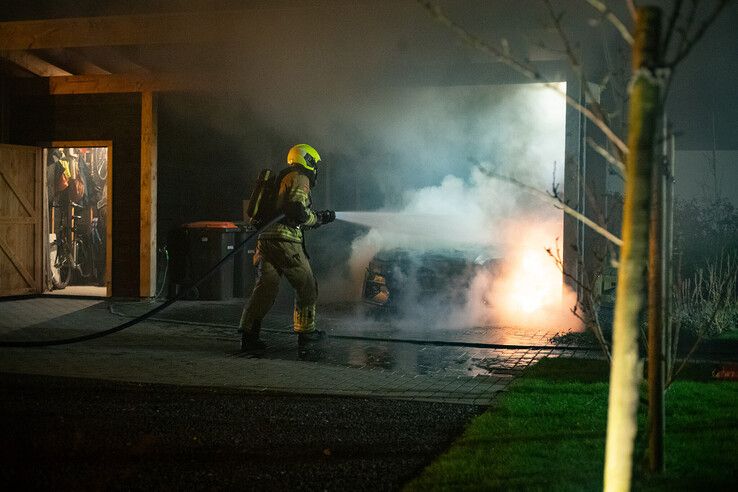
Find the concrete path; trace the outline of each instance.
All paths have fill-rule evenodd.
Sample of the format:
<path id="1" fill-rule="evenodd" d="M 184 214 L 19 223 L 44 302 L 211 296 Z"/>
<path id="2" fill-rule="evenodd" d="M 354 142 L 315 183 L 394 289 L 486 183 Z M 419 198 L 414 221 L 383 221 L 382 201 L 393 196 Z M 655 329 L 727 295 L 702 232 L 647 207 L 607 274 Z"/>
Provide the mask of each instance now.
<path id="1" fill-rule="evenodd" d="M 428 337 L 458 340 L 488 340 L 494 337 L 482 329 L 441 330 L 430 333 L 399 328 L 377 322 L 361 324 L 354 315 L 339 311 L 326 315 L 324 327 L 330 336 L 325 341 L 298 348 L 296 338 L 288 329 L 289 315 L 286 309 L 276 309 L 264 331 L 269 349 L 255 357 L 237 354 L 238 337 L 234 329 L 240 310 L 240 303 L 185 302 L 176 304 L 161 314 L 163 321 L 147 321 L 108 337 L 78 344 L 35 349 L 0 349 L 0 372 L 88 378 L 117 381 L 247 389 L 259 392 L 369 397 L 465 404 L 489 405 L 521 369 L 544 356 L 571 355 L 571 351 L 562 352 L 550 349 L 514 350 L 419 345 L 402 342 L 403 337 Z M 51 297 L 0 302 L 0 334 L 3 339 L 22 340 L 62 338 L 99 331 L 116 325 L 154 306 L 149 303 L 116 303 L 111 309 L 107 302 Z M 544 335 L 533 333 L 527 340 L 540 344 Z M 369 335 L 392 338 L 396 341 L 371 341 Z M 518 332 L 516 342 L 525 341 Z"/>

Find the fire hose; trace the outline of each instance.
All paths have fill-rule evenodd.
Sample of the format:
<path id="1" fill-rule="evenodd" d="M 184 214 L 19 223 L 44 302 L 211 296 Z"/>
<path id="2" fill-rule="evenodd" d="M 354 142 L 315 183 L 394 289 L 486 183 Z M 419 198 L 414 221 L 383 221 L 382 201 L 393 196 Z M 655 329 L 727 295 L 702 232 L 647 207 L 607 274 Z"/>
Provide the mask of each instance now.
<path id="1" fill-rule="evenodd" d="M 245 247 L 248 242 L 267 228 L 282 219 L 284 215 L 280 214 L 250 234 L 215 264 L 197 280 L 170 299 L 148 311 L 136 317 L 118 325 L 99 332 L 69 338 L 46 340 L 14 341 L 0 340 L 0 348 L 19 348 L 42 347 L 72 344 L 104 337 L 127 329 L 141 322 L 162 311 L 184 297 L 190 290 L 199 286 L 214 273 L 221 268 L 224 263 L 234 255 Z"/>

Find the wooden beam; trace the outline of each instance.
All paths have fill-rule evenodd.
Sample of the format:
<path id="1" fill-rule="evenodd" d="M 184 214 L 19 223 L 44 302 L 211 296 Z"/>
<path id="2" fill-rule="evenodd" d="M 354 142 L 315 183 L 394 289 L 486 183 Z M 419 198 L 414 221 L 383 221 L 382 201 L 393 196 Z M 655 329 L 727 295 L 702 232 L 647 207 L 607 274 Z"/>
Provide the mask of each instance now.
<path id="1" fill-rule="evenodd" d="M 38 76 L 44 77 L 61 76 L 70 76 L 72 74 L 46 61 L 34 54 L 26 51 L 6 51 L 0 52 L 0 56 L 12 62 L 30 72 Z"/>
<path id="2" fill-rule="evenodd" d="M 154 94 L 149 91 L 141 93 L 141 151 L 140 176 L 140 297 L 154 297 L 156 294 L 157 226 L 157 108 Z"/>
<path id="3" fill-rule="evenodd" d="M 33 217 L 0 217 L 0 224 L 33 224 L 38 220 Z"/>
<path id="4" fill-rule="evenodd" d="M 10 190 L 21 205 L 25 210 L 29 217 L 33 217 L 36 212 L 33 207 L 19 190 L 19 188 L 11 176 L 0 170 L 0 176 L 7 184 Z"/>
<path id="5" fill-rule="evenodd" d="M 99 46 L 101 47 L 91 47 L 81 48 L 74 50 L 89 60 L 90 60 L 110 73 L 119 73 L 143 75 L 152 73 L 150 70 L 131 60 L 124 52 L 122 47 Z"/>
<path id="6" fill-rule="evenodd" d="M 10 263 L 27 284 L 30 288 L 36 288 L 38 283 L 33 277 L 33 276 L 26 268 L 21 258 L 17 255 L 6 241 L 0 236 L 0 251 L 4 252 L 10 261 Z"/>
<path id="7" fill-rule="evenodd" d="M 0 50 L 17 50 L 98 46 L 113 46 L 147 44 L 186 44 L 217 41 L 238 31 L 249 25 L 253 15 L 242 10 L 232 11 L 198 12 L 151 14 L 21 21 L 0 22 Z"/>
<path id="8" fill-rule="evenodd" d="M 50 49 L 42 52 L 42 56 L 46 59 L 79 75 L 109 75 L 111 72 L 102 68 L 88 59 L 79 52 L 71 49 Z"/>
<path id="9" fill-rule="evenodd" d="M 172 74 L 145 75 L 125 74 L 113 74 L 109 75 L 93 75 L 58 77 L 49 77 L 48 82 L 48 93 L 53 95 L 74 94 L 124 93 L 133 92 L 161 92 L 176 91 L 205 90 L 211 85 L 207 78 Z"/>

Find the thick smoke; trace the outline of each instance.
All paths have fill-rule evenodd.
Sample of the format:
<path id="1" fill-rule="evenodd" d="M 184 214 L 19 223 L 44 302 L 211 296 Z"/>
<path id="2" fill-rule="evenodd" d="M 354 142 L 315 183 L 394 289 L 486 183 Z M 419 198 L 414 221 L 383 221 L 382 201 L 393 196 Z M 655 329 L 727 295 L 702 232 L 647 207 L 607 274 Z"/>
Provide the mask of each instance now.
<path id="1" fill-rule="evenodd" d="M 321 287 L 321 300 L 358 299 L 365 267 L 377 252 L 399 247 L 421 252 L 444 248 L 511 260 L 521 243 L 509 225 L 520 222 L 535 228 L 554 223 L 549 243 L 532 246 L 543 252 L 561 233 L 561 213 L 512 186 L 480 172 L 480 166 L 544 190 L 563 181 L 564 105 L 560 98 L 544 88 L 531 85 L 464 85 L 463 79 L 484 83 L 487 66 L 476 67 L 468 49 L 456 43 L 453 35 L 438 27 L 414 3 L 376 2 L 371 10 L 342 3 L 329 14 L 342 22 L 326 22 L 326 9 L 255 10 L 248 26 L 233 39 L 233 47 L 215 52 L 193 48 L 190 59 L 176 59 L 178 65 L 190 63 L 208 74 L 208 65 L 233 67 L 217 85 L 227 88 L 225 95 L 205 94 L 175 101 L 168 109 L 222 137 L 222 142 L 213 142 L 214 153 L 199 159 L 218 168 L 217 183 L 238 182 L 248 190 L 247 173 L 255 177 L 261 167 L 279 168 L 290 145 L 304 141 L 317 147 L 323 159 L 313 207 L 377 213 L 359 229 L 336 224 L 308 234 L 308 246 Z M 214 212 L 226 206 L 208 185 L 196 198 Z M 459 61 L 464 61 L 465 75 L 455 73 Z M 217 154 L 219 148 L 238 149 L 227 154 Z M 240 212 L 242 204 L 234 202 L 229 208 Z M 474 306 L 458 311 L 462 316 L 473 310 Z"/>
<path id="2" fill-rule="evenodd" d="M 510 176 L 541 189 L 549 189 L 563 180 L 564 106 L 558 95 L 538 86 L 522 86 L 513 89 L 482 87 L 429 88 L 410 95 L 389 119 L 385 114 L 386 127 L 393 129 L 384 135 L 387 145 L 396 144 L 395 152 L 400 154 L 403 146 L 427 169 L 446 167 L 457 172 L 443 177 L 437 185 L 406 189 L 397 199 L 400 205 L 373 212 L 347 212 L 339 216 L 369 227 L 369 231 L 353 240 L 349 262 L 349 285 L 340 291 L 359 295 L 365 267 L 378 252 L 399 249 L 411 252 L 420 263 L 423 253 L 442 250 L 451 255 L 494 259 L 495 268 L 480 268 L 468 284 L 447 286 L 450 291 L 464 290 L 463 304 L 439 305 L 436 298 L 419 299 L 412 294 L 419 289 L 412 269 L 404 272 L 403 291 L 407 305 L 399 306 L 399 312 L 420 324 L 461 325 L 487 323 L 566 329 L 578 325 L 569 312 L 574 302 L 573 295 L 562 290 L 562 277 L 553 257 L 561 240 L 563 219 L 561 212 L 531 196 L 528 192 L 497 178 L 494 174 Z M 403 177 L 403 181 L 411 186 L 413 178 Z M 391 175 L 404 175 L 407 167 Z"/>

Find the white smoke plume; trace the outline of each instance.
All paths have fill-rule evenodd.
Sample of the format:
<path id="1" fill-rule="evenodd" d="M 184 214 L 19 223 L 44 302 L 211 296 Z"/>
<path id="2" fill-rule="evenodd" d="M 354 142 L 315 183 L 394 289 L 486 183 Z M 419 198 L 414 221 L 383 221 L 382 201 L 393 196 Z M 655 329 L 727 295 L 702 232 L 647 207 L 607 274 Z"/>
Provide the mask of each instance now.
<path id="1" fill-rule="evenodd" d="M 492 97 L 496 92 L 478 88 L 425 89 L 397 108 L 398 114 L 413 115 L 388 119 L 386 140 L 411 149 L 420 163 L 428 163 L 428 167 L 442 167 L 441 159 L 446 159 L 452 169 L 468 168 L 465 174 L 447 174 L 438 184 L 407 190 L 394 197 L 395 206 L 372 212 L 345 212 L 338 217 L 370 227 L 368 232 L 354 240 L 349 264 L 351 292 L 359 295 L 366 265 L 377 252 L 399 248 L 418 253 L 442 249 L 463 251 L 502 260 L 494 272 L 481 269 L 468 286 L 450 288 L 466 288 L 466 302 L 459 306 L 421 306 L 414 300 L 400 312 L 422 324 L 462 325 L 495 324 L 563 330 L 580 326 L 570 311 L 576 297 L 564 287 L 561 273 L 546 249 L 556 250 L 563 238 L 563 216 L 561 212 L 517 187 L 493 177 L 480 169 L 494 169 L 495 173 L 512 176 L 540 189 L 550 189 L 553 183 L 562 184 L 564 149 L 564 105 L 557 95 L 540 87 L 529 87 L 503 90 L 504 101 Z M 475 161 L 459 163 L 462 146 Z M 402 288 L 409 291 L 415 288 L 411 274 Z M 408 109 L 421 107 L 420 115 Z M 441 104 L 431 104 L 432 100 L 445 101 Z M 427 122 L 417 128 L 418 120 Z"/>

